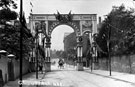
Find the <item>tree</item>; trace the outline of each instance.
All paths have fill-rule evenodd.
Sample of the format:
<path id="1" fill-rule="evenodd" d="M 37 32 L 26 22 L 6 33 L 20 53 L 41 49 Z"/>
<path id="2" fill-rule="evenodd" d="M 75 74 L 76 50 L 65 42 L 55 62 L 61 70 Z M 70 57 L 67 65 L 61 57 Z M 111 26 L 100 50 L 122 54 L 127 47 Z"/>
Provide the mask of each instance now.
<path id="1" fill-rule="evenodd" d="M 76 39 L 75 32 L 72 33 L 65 37 L 65 41 L 66 41 L 64 45 L 65 45 L 66 49 L 65 47 L 66 50 L 64 51 L 67 51 L 71 49 L 75 49 L 73 48 L 76 47 L 77 44 Z"/>
<path id="2" fill-rule="evenodd" d="M 96 39 L 96 42 L 98 45 L 102 50 L 105 55 L 107 52 L 107 32 L 106 23 L 102 23 L 102 25 L 100 29 L 99 33 Z"/>
<path id="3" fill-rule="evenodd" d="M 20 32 L 21 26 L 19 21 L 16 22 L 18 22 L 18 26 L 9 25 L 7 22 L 9 22 L 11 20 L 16 20 L 18 16 L 18 14 L 14 11 L 13 11 L 10 9 L 11 7 L 15 9 L 17 8 L 17 4 L 13 1 L 15 0 L 0 0 L 0 8 L 1 6 L 0 15 L 0 25 L 2 25 L 5 27 L 1 28 L 0 29 L 0 49 L 3 49 L 8 51 L 8 52 L 13 54 L 16 55 L 16 58 L 20 58 Z M 27 28 L 28 27 L 24 27 L 23 30 L 23 57 L 24 57 L 28 56 L 31 49 L 32 43 L 31 44 L 32 39 L 32 35 L 31 37 L 30 32 Z"/>
<path id="4" fill-rule="evenodd" d="M 12 6 L 15 10 L 17 8 L 17 4 L 13 1 L 15 0 L 0 0 L 0 7 L 5 8 L 10 8 Z"/>
<path id="5" fill-rule="evenodd" d="M 2 9 L 0 11 L 0 24 L 5 24 L 7 20 L 8 21 L 17 19 L 18 14 L 14 11 L 13 11 L 10 9 L 11 7 L 15 9 L 17 8 L 17 4 L 13 1 L 15 0 L 0 0 L 0 6 Z"/>
<path id="6" fill-rule="evenodd" d="M 0 37 L 1 43 L 0 41 L 1 44 L 0 49 L 3 49 L 8 51 L 8 52 L 13 54 L 16 55 L 17 58 L 21 57 L 20 56 L 20 28 L 19 27 L 15 27 L 11 25 L 6 24 L 4 29 L 1 28 L 0 31 Z M 32 42 L 31 44 L 32 40 L 32 37 L 27 37 L 27 40 L 26 37 L 27 36 L 23 37 L 23 56 L 27 56 L 29 53 L 32 47 Z"/>
<path id="7" fill-rule="evenodd" d="M 97 44 L 101 47 L 104 52 L 107 52 L 107 40 L 109 36 L 108 32 L 109 28 L 111 30 L 110 35 L 110 42 L 111 55 L 119 55 L 135 53 L 134 49 L 135 47 L 135 22 L 134 24 L 135 20 L 135 16 L 133 15 L 134 11 L 133 9 L 126 9 L 124 5 L 122 5 L 119 7 L 114 6 L 112 10 L 107 16 L 107 17 L 102 24 L 101 29 L 100 27 L 100 31 L 97 38 L 98 38 L 97 40 Z"/>

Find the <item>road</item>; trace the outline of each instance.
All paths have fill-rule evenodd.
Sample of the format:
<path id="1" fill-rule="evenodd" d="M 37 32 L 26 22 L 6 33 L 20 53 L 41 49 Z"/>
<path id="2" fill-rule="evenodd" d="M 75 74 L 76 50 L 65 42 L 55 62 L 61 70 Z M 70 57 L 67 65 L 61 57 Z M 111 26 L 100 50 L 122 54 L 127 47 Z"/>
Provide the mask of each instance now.
<path id="1" fill-rule="evenodd" d="M 35 78 L 35 73 L 32 73 L 28 75 L 24 76 L 24 77 L 23 81 L 28 83 L 27 86 L 22 86 L 24 87 L 135 87 L 135 84 L 133 83 L 128 82 L 112 78 L 99 75 L 91 73 L 90 70 L 86 69 L 84 70 L 86 71 L 76 71 L 76 68 L 72 66 L 67 65 L 66 64 L 64 69 L 60 69 L 56 66 L 58 66 L 57 62 L 56 64 L 51 66 L 52 70 L 53 71 L 46 73 L 43 74 L 39 73 L 39 78 L 37 81 Z M 40 86 L 32 86 L 33 83 L 33 85 L 35 84 L 39 84 L 40 82 Z M 41 86 L 42 83 L 45 86 Z M 8 85 L 9 86 L 4 86 L 7 87 L 12 87 Z M 16 85 L 12 86 L 15 87 L 15 86 Z M 31 86 L 30 85 L 31 82 Z"/>

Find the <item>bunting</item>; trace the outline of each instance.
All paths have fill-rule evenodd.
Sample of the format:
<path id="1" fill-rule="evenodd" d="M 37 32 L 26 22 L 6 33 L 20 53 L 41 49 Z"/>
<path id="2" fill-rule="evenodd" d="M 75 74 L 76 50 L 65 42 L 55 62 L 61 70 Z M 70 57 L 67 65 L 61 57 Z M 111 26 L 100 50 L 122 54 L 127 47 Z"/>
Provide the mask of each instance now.
<path id="1" fill-rule="evenodd" d="M 33 12 L 32 8 L 30 12 L 33 13 Z"/>
<path id="2" fill-rule="evenodd" d="M 30 3 L 31 8 L 32 7 L 30 11 L 30 13 L 33 13 L 33 9 L 32 11 L 33 5 L 31 1 Z"/>
<path id="3" fill-rule="evenodd" d="M 31 3 L 30 1 L 30 5 L 33 7 L 32 1 Z"/>
<path id="4" fill-rule="evenodd" d="M 22 18 L 22 22 L 21 20 L 23 27 L 27 28 L 26 24 L 25 13 L 23 11 Z"/>
<path id="5" fill-rule="evenodd" d="M 27 37 L 32 37 L 32 33 L 31 35 L 29 28 L 28 30 L 27 25 L 25 17 L 25 13 L 23 11 L 22 16 L 21 18 L 23 19 L 20 19 L 21 24 L 23 27 L 23 32 L 24 34 L 23 35 L 27 36 L 25 37 L 29 36 Z"/>

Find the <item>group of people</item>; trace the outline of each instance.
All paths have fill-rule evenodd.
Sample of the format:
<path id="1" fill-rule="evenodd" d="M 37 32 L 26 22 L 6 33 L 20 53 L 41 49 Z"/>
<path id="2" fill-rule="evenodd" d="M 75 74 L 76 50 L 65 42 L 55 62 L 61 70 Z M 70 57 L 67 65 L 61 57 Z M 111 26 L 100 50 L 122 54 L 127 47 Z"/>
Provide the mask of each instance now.
<path id="1" fill-rule="evenodd" d="M 58 64 L 59 64 L 58 67 L 59 68 L 61 69 L 64 68 L 64 61 L 61 59 L 59 59 Z"/>
<path id="2" fill-rule="evenodd" d="M 61 57 L 58 62 L 58 68 L 63 69 L 64 69 L 64 61 Z M 39 71 L 41 71 L 43 74 L 43 65 L 41 64 L 38 65 Z M 55 65 L 55 62 L 54 63 Z"/>

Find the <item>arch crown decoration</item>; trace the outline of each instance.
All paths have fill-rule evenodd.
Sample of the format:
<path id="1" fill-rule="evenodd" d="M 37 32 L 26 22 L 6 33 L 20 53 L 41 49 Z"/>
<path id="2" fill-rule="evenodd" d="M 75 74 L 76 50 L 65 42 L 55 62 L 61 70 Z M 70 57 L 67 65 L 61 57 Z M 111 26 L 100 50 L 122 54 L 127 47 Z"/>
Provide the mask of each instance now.
<path id="1" fill-rule="evenodd" d="M 60 14 L 58 11 L 57 14 L 31 14 L 30 17 L 30 26 L 32 30 L 31 30 L 34 34 L 35 31 L 33 31 L 34 30 L 36 30 L 36 28 L 37 24 L 41 24 L 41 26 L 43 25 L 45 26 L 38 29 L 41 31 L 40 29 L 42 29 L 42 32 L 48 35 L 49 36 L 51 36 L 52 31 L 56 28 L 54 27 L 56 27 L 63 24 L 68 25 L 73 28 L 76 33 L 76 36 L 81 36 L 87 31 L 89 31 L 91 33 L 97 33 L 97 18 L 96 16 L 98 15 L 94 14 L 71 14 L 71 12 L 68 13 L 70 14 Z"/>

